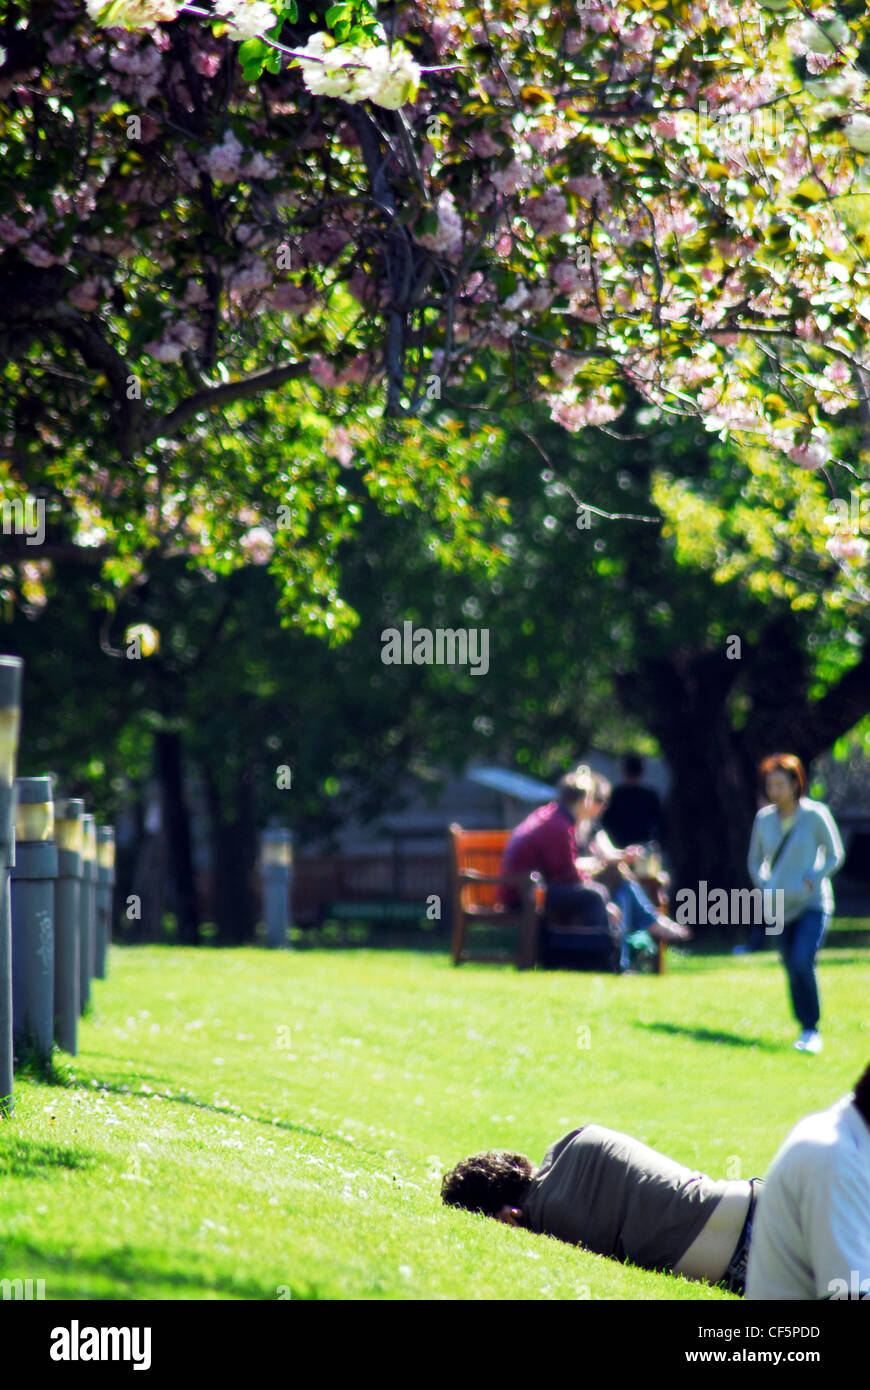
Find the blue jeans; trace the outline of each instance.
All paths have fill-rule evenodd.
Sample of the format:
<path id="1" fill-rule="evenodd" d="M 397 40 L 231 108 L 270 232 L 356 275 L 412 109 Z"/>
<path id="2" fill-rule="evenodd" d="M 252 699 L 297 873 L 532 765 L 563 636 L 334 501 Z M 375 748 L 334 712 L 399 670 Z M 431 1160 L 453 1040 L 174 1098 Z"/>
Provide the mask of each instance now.
<path id="1" fill-rule="evenodd" d="M 620 963 L 622 968 L 629 968 L 629 954 L 626 938 L 636 931 L 648 928 L 657 920 L 659 914 L 640 885 L 634 879 L 627 879 L 612 893 L 612 900 L 623 912 L 622 931 L 622 939 Z"/>
<path id="2" fill-rule="evenodd" d="M 819 995 L 814 966 L 816 954 L 825 936 L 830 916 L 820 908 L 808 908 L 793 921 L 784 925 L 780 946 L 783 961 L 788 977 L 792 1005 L 795 1016 L 804 1030 L 816 1031 L 820 1013 Z"/>

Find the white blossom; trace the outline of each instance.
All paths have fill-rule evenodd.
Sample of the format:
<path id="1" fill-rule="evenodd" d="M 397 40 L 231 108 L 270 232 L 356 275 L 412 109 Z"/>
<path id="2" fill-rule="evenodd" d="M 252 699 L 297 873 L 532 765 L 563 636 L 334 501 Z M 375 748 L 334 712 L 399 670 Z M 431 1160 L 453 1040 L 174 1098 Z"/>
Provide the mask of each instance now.
<path id="1" fill-rule="evenodd" d="M 87 10 L 92 20 L 101 25 L 132 30 L 151 28 L 158 22 L 175 20 L 181 8 L 182 0 L 112 0 L 108 3 L 104 0 L 87 0 Z"/>
<path id="2" fill-rule="evenodd" d="M 271 6 L 263 0 L 215 0 L 214 11 L 232 25 L 229 35 L 232 40 L 241 41 L 262 35 L 274 27 L 277 22 L 277 18 Z"/>
<path id="3" fill-rule="evenodd" d="M 311 38 L 298 59 L 306 88 L 314 94 L 342 98 L 352 105 L 365 100 L 389 109 L 397 109 L 415 97 L 420 78 L 420 69 L 404 46 L 396 42 L 391 49 L 387 46 L 335 45 L 328 34 L 316 33 Z"/>
<path id="4" fill-rule="evenodd" d="M 859 113 L 855 113 L 847 124 L 844 132 L 847 140 L 852 147 L 862 153 L 870 153 L 870 115 Z"/>

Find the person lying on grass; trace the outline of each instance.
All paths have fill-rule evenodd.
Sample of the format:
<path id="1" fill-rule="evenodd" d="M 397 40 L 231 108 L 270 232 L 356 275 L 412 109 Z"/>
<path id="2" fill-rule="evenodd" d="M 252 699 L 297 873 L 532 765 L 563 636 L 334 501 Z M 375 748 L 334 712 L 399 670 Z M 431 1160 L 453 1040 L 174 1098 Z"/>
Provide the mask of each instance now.
<path id="1" fill-rule="evenodd" d="M 592 1123 L 573 1130 L 551 1145 L 539 1169 L 523 1154 L 495 1150 L 465 1158 L 443 1178 L 441 1193 L 443 1202 L 574 1244 L 593 1252 L 651 1270 L 663 1270 L 695 1280 L 723 1283 L 730 1292 L 743 1295 L 754 1211 L 762 1180 L 715 1180 L 686 1167 L 629 1136 Z"/>

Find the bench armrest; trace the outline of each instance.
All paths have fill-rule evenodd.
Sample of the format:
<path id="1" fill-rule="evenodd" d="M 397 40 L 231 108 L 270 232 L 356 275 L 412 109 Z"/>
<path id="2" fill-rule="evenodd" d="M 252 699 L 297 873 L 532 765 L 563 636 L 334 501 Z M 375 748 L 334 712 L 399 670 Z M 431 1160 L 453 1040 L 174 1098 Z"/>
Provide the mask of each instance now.
<path id="1" fill-rule="evenodd" d="M 524 874 L 508 875 L 487 875 L 475 870 L 461 870 L 458 875 L 460 881 L 465 882 L 497 884 L 514 887 L 544 887 L 544 879 L 538 871 L 530 871 Z"/>

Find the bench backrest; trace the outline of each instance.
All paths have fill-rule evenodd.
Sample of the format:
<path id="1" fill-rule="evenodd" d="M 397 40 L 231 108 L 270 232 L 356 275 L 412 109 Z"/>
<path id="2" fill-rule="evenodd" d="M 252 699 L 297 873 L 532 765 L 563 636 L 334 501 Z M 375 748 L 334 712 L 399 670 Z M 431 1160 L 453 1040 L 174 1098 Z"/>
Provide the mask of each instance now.
<path id="1" fill-rule="evenodd" d="M 458 901 L 463 909 L 495 907 L 499 900 L 497 896 L 497 885 L 488 883 L 458 883 L 457 875 L 470 870 L 495 877 L 500 873 L 502 856 L 511 832 L 503 829 L 489 830 L 465 830 L 455 824 L 450 827 L 452 864 Z"/>

